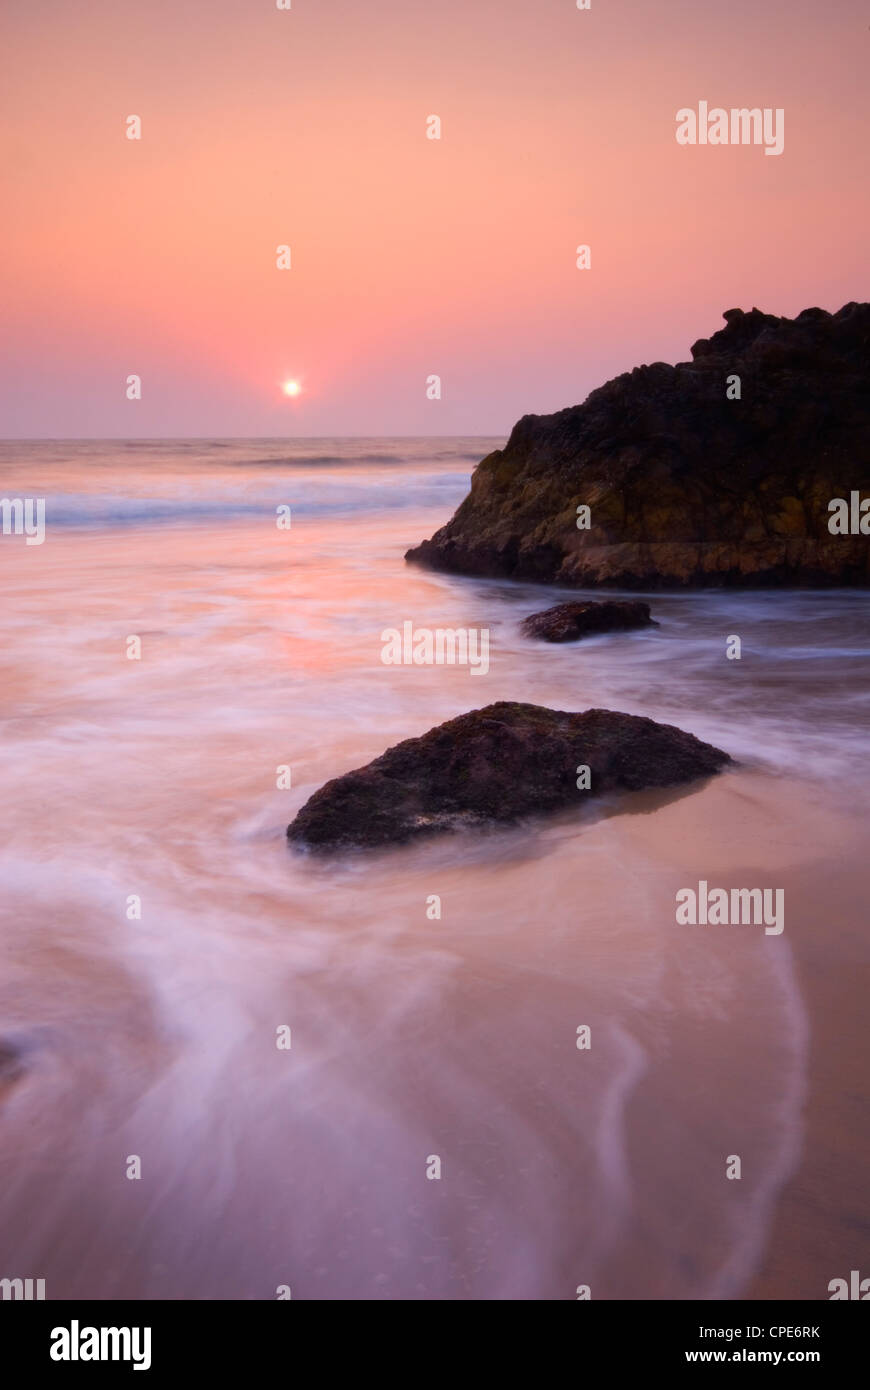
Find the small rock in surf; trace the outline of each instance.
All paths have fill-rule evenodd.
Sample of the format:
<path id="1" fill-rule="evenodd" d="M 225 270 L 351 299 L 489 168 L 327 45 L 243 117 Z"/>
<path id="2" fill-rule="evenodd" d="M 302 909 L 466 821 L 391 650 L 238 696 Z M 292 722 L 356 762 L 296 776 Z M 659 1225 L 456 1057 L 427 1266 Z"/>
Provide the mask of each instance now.
<path id="1" fill-rule="evenodd" d="M 649 605 L 641 601 L 610 600 L 606 601 L 570 601 L 530 615 L 521 623 L 521 629 L 525 635 L 556 643 L 575 641 L 587 636 L 654 625 L 655 621 L 651 618 Z"/>

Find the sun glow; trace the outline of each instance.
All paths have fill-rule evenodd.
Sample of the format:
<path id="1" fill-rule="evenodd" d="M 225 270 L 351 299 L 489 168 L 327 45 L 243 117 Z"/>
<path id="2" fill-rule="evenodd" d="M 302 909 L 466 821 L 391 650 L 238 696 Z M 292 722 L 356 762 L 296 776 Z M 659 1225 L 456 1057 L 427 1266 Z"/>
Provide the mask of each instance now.
<path id="1" fill-rule="evenodd" d="M 283 383 L 282 388 L 283 393 L 289 397 L 294 397 L 299 395 L 301 388 L 300 383 L 295 380 L 288 380 Z"/>

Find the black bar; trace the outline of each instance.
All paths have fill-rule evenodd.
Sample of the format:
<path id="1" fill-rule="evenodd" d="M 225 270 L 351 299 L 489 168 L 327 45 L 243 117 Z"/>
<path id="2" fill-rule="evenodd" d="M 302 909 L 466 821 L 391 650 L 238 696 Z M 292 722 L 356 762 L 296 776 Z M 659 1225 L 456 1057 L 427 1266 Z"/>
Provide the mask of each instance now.
<path id="1" fill-rule="evenodd" d="M 715 1367 L 733 1372 L 760 1365 L 775 1370 L 802 1365 L 826 1376 L 862 1368 L 867 1341 L 868 1311 L 836 1302 L 583 1302 L 563 1311 L 537 1303 L 508 1310 L 503 1304 L 474 1302 L 435 1308 L 408 1303 L 396 1308 L 385 1304 L 291 1300 L 270 1302 L 88 1302 L 0 1303 L 4 1363 L 57 1376 L 134 1375 L 134 1354 L 154 1381 L 180 1374 L 228 1376 L 241 1372 L 255 1382 L 277 1374 L 290 1381 L 331 1372 L 346 1358 L 353 1375 L 372 1375 L 392 1365 L 395 1377 L 412 1382 L 443 1364 L 447 1375 L 471 1369 L 463 1345 L 485 1361 L 488 1381 L 501 1363 L 516 1378 L 528 1358 L 538 1367 L 534 1379 L 547 1381 L 557 1359 L 579 1374 L 596 1366 L 603 1375 L 640 1370 L 650 1376 L 684 1367 L 702 1374 Z M 118 1352 L 129 1351 L 130 1360 L 54 1360 L 50 1351 L 88 1350 L 97 1345 L 88 1328 L 131 1329 L 129 1345 L 118 1338 Z M 109 1336 L 104 1344 L 110 1357 L 113 1344 Z"/>

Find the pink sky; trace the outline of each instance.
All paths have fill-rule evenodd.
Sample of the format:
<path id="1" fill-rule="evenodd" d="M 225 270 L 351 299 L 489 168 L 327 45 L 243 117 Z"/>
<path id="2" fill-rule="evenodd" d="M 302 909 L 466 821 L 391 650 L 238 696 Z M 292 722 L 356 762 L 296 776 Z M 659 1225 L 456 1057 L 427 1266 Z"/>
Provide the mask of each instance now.
<path id="1" fill-rule="evenodd" d="M 32 0 L 3 0 L 0 37 L 7 60 L 1 101 L 5 331 L 0 376 L 0 435 L 37 437 L 505 433 L 519 415 L 572 405 L 609 377 L 644 361 L 686 359 L 690 342 L 721 327 L 721 311 L 734 305 L 785 314 L 867 298 L 870 11 L 861 0 L 742 0 L 722 6 L 686 0 L 594 0 L 588 12 L 568 0 L 294 0 L 288 13 L 269 0 L 88 0 L 87 5 L 35 5 Z M 768 158 L 760 147 L 681 147 L 675 141 L 676 111 L 699 103 L 785 109 L 785 152 Z M 125 381 L 132 372 L 142 376 L 142 401 L 126 401 Z M 577 244 L 591 245 L 592 270 L 575 269 Z M 124 138 L 129 114 L 142 117 L 142 141 Z M 274 267 L 279 243 L 292 246 L 292 270 Z M 443 399 L 426 400 L 426 377 L 442 377 Z M 426 117 L 442 119 L 442 140 L 425 139 Z M 295 402 L 279 392 L 288 377 L 304 385 Z"/>

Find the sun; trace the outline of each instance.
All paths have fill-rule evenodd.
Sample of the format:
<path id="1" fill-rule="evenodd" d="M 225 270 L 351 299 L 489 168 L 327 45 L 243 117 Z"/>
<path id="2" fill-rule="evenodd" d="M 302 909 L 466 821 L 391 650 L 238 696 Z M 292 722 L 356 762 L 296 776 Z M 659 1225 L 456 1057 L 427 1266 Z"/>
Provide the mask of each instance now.
<path id="1" fill-rule="evenodd" d="M 299 395 L 301 388 L 300 383 L 295 380 L 288 380 L 283 383 L 282 388 L 283 393 L 291 398 Z"/>

